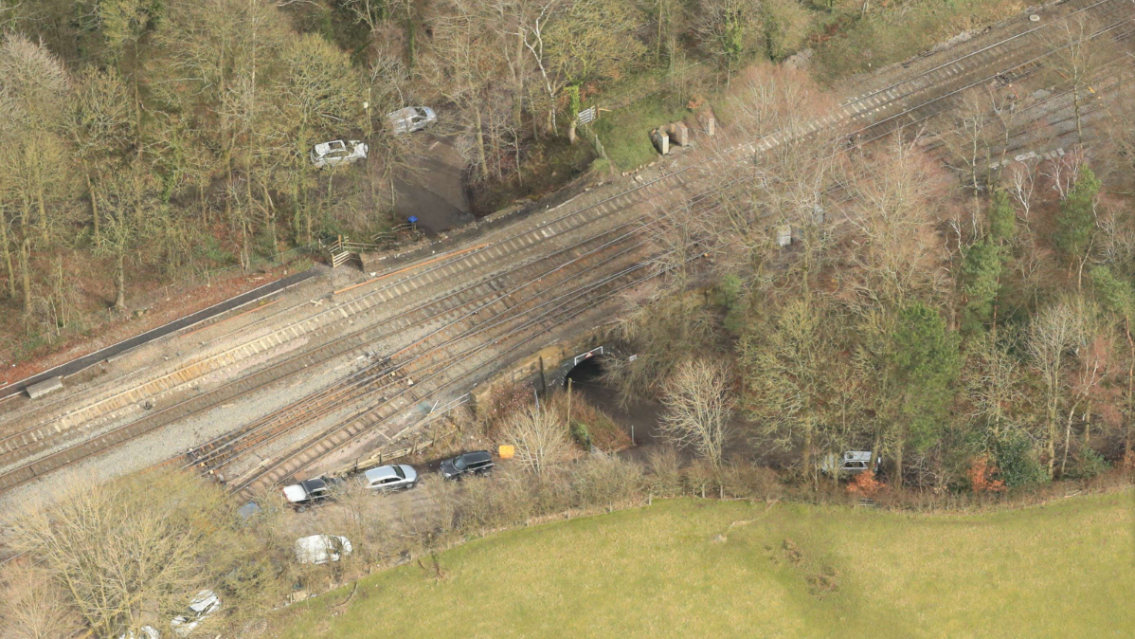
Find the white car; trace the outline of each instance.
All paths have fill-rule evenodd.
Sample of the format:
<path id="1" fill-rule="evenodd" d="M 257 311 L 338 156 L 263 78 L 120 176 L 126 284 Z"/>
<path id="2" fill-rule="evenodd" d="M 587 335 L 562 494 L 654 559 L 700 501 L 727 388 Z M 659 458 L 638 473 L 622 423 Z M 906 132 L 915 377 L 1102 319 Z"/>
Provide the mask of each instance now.
<path id="1" fill-rule="evenodd" d="M 220 609 L 221 601 L 212 590 L 201 590 L 188 605 L 188 614 L 179 616 L 171 620 L 171 627 L 176 635 L 182 637 L 188 636 L 202 621 Z"/>
<path id="2" fill-rule="evenodd" d="M 414 487 L 417 482 L 418 476 L 415 470 L 409 465 L 388 465 L 366 470 L 363 477 L 364 485 L 371 490 L 380 491 L 394 490 Z"/>
<path id="3" fill-rule="evenodd" d="M 342 556 L 349 555 L 353 549 L 350 541 L 345 536 L 325 535 L 313 535 L 295 540 L 294 550 L 297 562 L 301 563 L 322 564 L 340 560 Z"/>
<path id="4" fill-rule="evenodd" d="M 397 111 L 388 114 L 387 119 L 392 129 L 394 135 L 399 135 L 414 132 L 425 128 L 437 119 L 435 111 L 428 107 L 406 107 Z"/>
<path id="5" fill-rule="evenodd" d="M 876 460 L 873 465 L 871 451 L 844 451 L 842 455 L 830 454 L 821 459 L 820 469 L 824 474 L 855 475 L 870 470 L 876 473 L 882 460 Z"/>
<path id="6" fill-rule="evenodd" d="M 341 139 L 317 144 L 311 149 L 310 156 L 312 164 L 318 168 L 351 164 L 367 157 L 369 148 L 366 143 L 356 140 L 342 141 Z"/>
<path id="7" fill-rule="evenodd" d="M 119 636 L 119 639 L 160 639 L 160 632 L 151 626 L 146 625 L 139 628 L 139 634 L 136 635 L 133 631 L 128 631 Z"/>

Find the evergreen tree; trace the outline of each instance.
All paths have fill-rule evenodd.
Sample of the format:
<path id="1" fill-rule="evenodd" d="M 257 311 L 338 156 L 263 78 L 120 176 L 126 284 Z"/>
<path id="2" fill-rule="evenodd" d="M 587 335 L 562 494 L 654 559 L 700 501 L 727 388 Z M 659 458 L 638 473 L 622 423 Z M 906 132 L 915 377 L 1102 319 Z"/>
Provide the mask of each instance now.
<path id="1" fill-rule="evenodd" d="M 1099 192 L 1101 183 L 1087 166 L 1081 168 L 1076 182 L 1061 205 L 1061 210 L 1057 220 L 1058 228 L 1055 238 L 1056 247 L 1071 257 L 1083 258 L 1090 244 L 1095 224 L 1094 211 L 1094 201 Z"/>
<path id="2" fill-rule="evenodd" d="M 892 338 L 890 364 L 893 376 L 901 393 L 898 416 L 901 423 L 894 425 L 892 441 L 895 462 L 898 467 L 897 484 L 901 485 L 903 450 L 908 444 L 920 452 L 932 447 L 944 433 L 952 397 L 952 386 L 958 375 L 960 360 L 957 337 L 948 331 L 945 322 L 937 310 L 918 301 L 900 311 L 897 328 Z"/>
<path id="3" fill-rule="evenodd" d="M 1000 287 L 999 280 L 1002 269 L 1002 252 L 991 236 L 972 245 L 965 253 L 963 265 L 963 288 L 966 298 L 966 303 L 962 311 L 962 331 L 968 334 L 979 331 L 993 318 L 995 301 Z"/>
<path id="4" fill-rule="evenodd" d="M 1010 201 L 1008 193 L 1002 189 L 997 189 L 992 196 L 988 212 L 990 236 L 999 243 L 1009 242 L 1015 234 L 1016 214 Z"/>

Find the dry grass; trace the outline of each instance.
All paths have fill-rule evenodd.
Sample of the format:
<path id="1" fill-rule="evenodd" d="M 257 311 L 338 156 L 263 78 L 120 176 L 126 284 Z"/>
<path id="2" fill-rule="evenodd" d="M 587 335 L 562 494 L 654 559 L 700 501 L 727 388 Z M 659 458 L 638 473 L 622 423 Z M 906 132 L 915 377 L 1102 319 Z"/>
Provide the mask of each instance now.
<path id="1" fill-rule="evenodd" d="M 583 393 L 573 392 L 570 401 L 570 422 L 577 424 L 583 424 L 590 435 L 592 445 L 605 452 L 612 453 L 631 447 L 632 443 L 627 432 L 606 413 L 592 404 Z M 556 393 L 548 404 L 550 409 L 558 413 L 564 423 L 568 423 L 568 393 Z"/>

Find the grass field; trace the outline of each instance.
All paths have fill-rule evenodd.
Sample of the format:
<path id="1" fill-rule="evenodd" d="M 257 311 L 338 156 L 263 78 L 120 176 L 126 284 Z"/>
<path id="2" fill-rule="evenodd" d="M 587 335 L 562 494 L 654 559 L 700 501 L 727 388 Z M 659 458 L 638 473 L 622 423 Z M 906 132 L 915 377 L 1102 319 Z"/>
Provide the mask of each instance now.
<path id="1" fill-rule="evenodd" d="M 1135 609 L 1130 598 L 1135 589 L 1135 494 L 1129 490 L 1116 494 L 1071 499 L 1054 505 L 982 515 L 909 515 L 835 507 L 685 500 L 657 502 L 651 507 L 512 531 L 468 544 L 439 555 L 443 578 L 412 564 L 364 579 L 347 607 L 339 607 L 349 593 L 343 589 L 292 608 L 275 619 L 279 638 L 469 637 L 954 637 L 1131 637 L 1135 631 Z"/>
<path id="2" fill-rule="evenodd" d="M 601 141 L 611 162 L 622 171 L 634 169 L 660 158 L 648 134 L 653 129 L 671 122 L 682 120 L 686 113 L 685 103 L 681 102 L 674 94 L 664 92 L 647 96 L 601 117 L 593 126 Z"/>

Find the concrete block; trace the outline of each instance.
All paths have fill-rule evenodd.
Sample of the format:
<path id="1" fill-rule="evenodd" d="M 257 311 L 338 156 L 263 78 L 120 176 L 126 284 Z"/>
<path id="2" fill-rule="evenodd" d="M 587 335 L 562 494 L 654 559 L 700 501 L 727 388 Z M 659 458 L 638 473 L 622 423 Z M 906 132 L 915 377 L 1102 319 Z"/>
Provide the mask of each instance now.
<path id="1" fill-rule="evenodd" d="M 652 140 L 656 148 L 661 155 L 667 155 L 669 152 L 669 135 L 664 131 L 655 129 L 651 134 Z"/>
<path id="2" fill-rule="evenodd" d="M 667 126 L 667 132 L 671 141 L 679 146 L 689 146 L 690 142 L 690 136 L 688 127 L 682 122 L 675 122 Z"/>
<path id="3" fill-rule="evenodd" d="M 34 400 L 63 388 L 62 377 L 54 377 L 49 379 L 27 387 L 26 391 L 29 397 Z"/>
<path id="4" fill-rule="evenodd" d="M 707 135 L 711 137 L 715 136 L 715 130 L 716 124 L 715 117 L 711 115 L 705 116 L 705 130 Z"/>
<path id="5" fill-rule="evenodd" d="M 792 241 L 791 227 L 788 223 L 783 225 L 779 225 L 776 229 L 776 239 L 778 247 L 786 247 L 790 245 Z"/>

